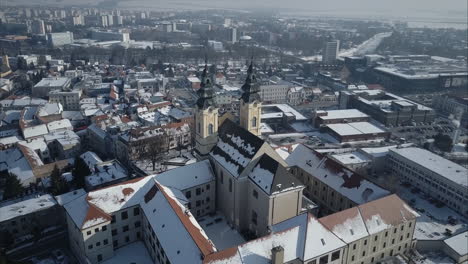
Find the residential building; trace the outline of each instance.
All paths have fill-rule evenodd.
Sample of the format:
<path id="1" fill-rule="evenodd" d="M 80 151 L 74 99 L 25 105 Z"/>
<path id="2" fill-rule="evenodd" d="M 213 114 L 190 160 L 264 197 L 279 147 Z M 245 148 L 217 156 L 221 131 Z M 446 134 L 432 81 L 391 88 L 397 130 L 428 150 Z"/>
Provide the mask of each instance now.
<path id="1" fill-rule="evenodd" d="M 322 56 L 322 63 L 327 64 L 331 64 L 335 63 L 338 56 L 340 43 L 337 39 L 336 41 L 329 41 L 324 44 Z"/>
<path id="2" fill-rule="evenodd" d="M 31 33 L 34 34 L 40 35 L 44 35 L 46 34 L 44 21 L 42 20 L 33 20 L 31 24 Z"/>
<path id="3" fill-rule="evenodd" d="M 463 96 L 445 94 L 443 95 L 435 95 L 433 99 L 432 105 L 435 109 L 440 111 L 444 114 L 449 116 L 452 115 L 459 120 L 462 126 L 468 125 L 468 98 L 464 98 Z"/>
<path id="4" fill-rule="evenodd" d="M 349 90 L 347 91 L 341 91 L 339 101 L 340 109 L 356 109 L 370 116 L 386 126 L 397 126 L 414 122 L 419 123 L 428 123 L 433 122 L 435 115 L 434 110 L 430 108 L 396 95 L 379 90 Z"/>
<path id="5" fill-rule="evenodd" d="M 468 195 L 466 191 L 468 186 L 467 169 L 453 162 L 439 156 L 427 150 L 413 147 L 407 148 L 396 148 L 390 149 L 387 166 L 394 174 L 399 176 L 401 181 L 407 182 L 420 190 L 424 193 L 443 203 L 465 216 L 468 216 Z"/>
<path id="6" fill-rule="evenodd" d="M 24 239 L 34 233 L 41 232 L 47 229 L 54 228 L 61 228 L 65 222 L 59 217 L 51 219 L 50 215 L 57 215 L 60 209 L 55 200 L 54 197 L 48 194 L 44 194 L 39 196 L 6 205 L 0 207 L 0 232 L 6 232 L 11 235 L 15 243 L 19 240 Z"/>
<path id="7" fill-rule="evenodd" d="M 49 102 L 61 103 L 60 104 L 64 106 L 64 110 L 69 111 L 79 111 L 80 109 L 80 105 L 81 91 L 79 90 L 65 91 L 58 90 L 54 90 L 50 92 L 49 93 Z"/>
<path id="8" fill-rule="evenodd" d="M 321 213 L 324 215 L 337 212 L 387 196 L 390 192 L 370 182 L 360 175 L 348 169 L 339 163 L 332 159 L 303 145 L 299 145 L 294 150 L 287 158 L 286 161 L 291 168 L 290 172 L 300 181 L 305 184 L 304 195 L 320 206 L 321 206 Z"/>
<path id="9" fill-rule="evenodd" d="M 279 223 L 272 227 L 272 233 L 263 237 L 253 240 L 231 248 L 219 251 L 210 255 L 204 260 L 205 264 L 237 263 L 250 264 L 256 264 L 261 259 L 270 263 L 289 263 L 312 264 L 329 263 L 333 264 L 344 263 L 359 263 L 368 264 L 375 263 L 391 256 L 402 255 L 415 247 L 416 242 L 413 238 L 416 220 L 419 215 L 396 195 L 392 195 L 373 201 L 318 219 L 312 215 L 305 213 Z"/>
<path id="10" fill-rule="evenodd" d="M 51 91 L 56 90 L 62 91 L 65 90 L 69 89 L 71 84 L 71 80 L 69 78 L 65 77 L 51 77 L 49 78 L 44 78 L 32 88 L 32 95 L 35 97 L 47 97 Z M 59 101 L 61 103 L 64 105 L 63 103 Z"/>

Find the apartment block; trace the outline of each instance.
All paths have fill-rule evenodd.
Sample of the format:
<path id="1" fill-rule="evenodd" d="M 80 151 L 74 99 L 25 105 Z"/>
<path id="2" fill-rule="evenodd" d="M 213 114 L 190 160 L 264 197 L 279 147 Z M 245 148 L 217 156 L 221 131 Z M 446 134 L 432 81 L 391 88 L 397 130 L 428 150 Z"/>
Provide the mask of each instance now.
<path id="1" fill-rule="evenodd" d="M 390 149 L 387 166 L 394 174 L 399 176 L 401 180 L 409 183 L 428 195 L 444 203 L 451 208 L 467 217 L 468 215 L 468 193 L 466 192 L 468 185 L 468 170 L 465 168 L 453 162 L 443 158 L 429 151 L 419 148 L 412 147 L 408 148 L 398 148 Z"/>

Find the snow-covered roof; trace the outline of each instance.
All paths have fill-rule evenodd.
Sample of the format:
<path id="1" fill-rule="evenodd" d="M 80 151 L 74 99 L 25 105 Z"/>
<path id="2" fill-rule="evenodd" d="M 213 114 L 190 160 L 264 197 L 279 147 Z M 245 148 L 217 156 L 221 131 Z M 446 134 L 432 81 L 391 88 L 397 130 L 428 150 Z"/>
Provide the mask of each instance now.
<path id="1" fill-rule="evenodd" d="M 391 155 L 399 156 L 411 161 L 439 175 L 464 187 L 468 187 L 468 169 L 465 168 L 453 162 L 424 149 L 413 147 L 407 148 L 395 148 L 390 150 Z"/>
<path id="2" fill-rule="evenodd" d="M 347 245 L 319 222 L 320 221 L 310 214 L 302 214 L 277 224 L 272 227 L 273 233 L 280 233 L 292 228 L 298 227 L 300 232 L 298 237 L 294 240 L 297 240 L 301 259 L 305 261 L 321 255 L 327 253 L 337 250 Z"/>
<path id="3" fill-rule="evenodd" d="M 298 181 L 277 161 L 265 154 L 263 154 L 258 161 L 251 171 L 248 175 L 249 179 L 253 182 L 263 191 L 268 195 L 276 193 L 288 191 L 299 188 L 303 188 L 303 185 Z"/>
<path id="4" fill-rule="evenodd" d="M 48 133 L 48 129 L 46 125 L 44 124 L 39 125 L 30 127 L 27 127 L 23 129 L 23 135 L 25 139 L 26 139 L 39 136 L 44 135 Z"/>
<path id="5" fill-rule="evenodd" d="M 96 153 L 89 151 L 86 152 L 79 156 L 86 164 L 90 169 L 94 168 L 95 165 L 102 162 L 102 161 Z"/>
<path id="6" fill-rule="evenodd" d="M 357 204 L 361 204 L 389 195 L 390 192 L 366 180 L 360 175 L 351 171 L 337 162 L 303 145 L 298 145 L 286 160 L 289 166 L 296 166 L 302 169 L 328 186 Z"/>
<path id="7" fill-rule="evenodd" d="M 48 103 L 39 107 L 38 114 L 40 116 L 58 115 L 62 113 L 63 112 L 63 108 L 61 104 L 59 103 Z"/>
<path id="8" fill-rule="evenodd" d="M 273 114 L 273 113 L 277 115 L 280 114 L 290 114 L 294 115 L 296 120 L 307 120 L 307 118 L 291 106 L 287 104 L 270 104 L 268 105 L 262 105 L 262 110 L 267 109 L 269 109 L 267 113 L 263 114 L 262 112 L 262 118 L 268 118 L 265 116 L 269 116 L 266 114 L 269 112 Z M 277 109 L 277 112 L 273 111 L 273 109 Z"/>
<path id="9" fill-rule="evenodd" d="M 391 195 L 383 198 L 318 219 L 309 213 L 304 213 L 281 222 L 272 226 L 272 234 L 248 242 L 235 247 L 216 252 L 205 259 L 205 264 L 240 263 L 246 264 L 271 263 L 271 250 L 280 245 L 284 250 L 284 262 L 288 263 L 298 259 L 304 262 L 320 256 L 338 251 L 348 244 L 381 231 L 415 219 L 418 215 L 396 195 Z M 373 219 L 379 219 L 379 226 L 375 229 Z"/>
<path id="10" fill-rule="evenodd" d="M 231 248 L 212 254 L 205 259 L 204 263 L 209 264 L 237 264 L 241 263 L 246 264 L 271 264 L 271 250 L 276 247 L 281 246 L 284 250 L 284 263 L 298 259 L 302 259 L 304 247 L 304 239 L 303 234 L 304 230 L 302 226 L 295 226 L 264 237 L 253 240 L 235 247 Z"/>
<path id="11" fill-rule="evenodd" d="M 399 145 L 393 145 L 391 146 L 377 147 L 361 148 L 360 147 L 359 152 L 365 153 L 365 154 L 376 158 L 379 157 L 383 157 L 387 155 L 388 155 L 390 149 L 397 148 L 398 146 Z M 400 145 L 400 147 L 407 147 L 412 145 L 412 143 L 406 143 L 408 144 L 404 144 Z"/>
<path id="12" fill-rule="evenodd" d="M 131 180 L 118 184 L 104 188 L 89 192 L 87 196 L 87 201 L 92 204 L 99 208 L 103 211 L 109 214 L 123 209 L 137 205 L 142 199 L 146 190 L 148 190 L 150 186 L 147 183 L 153 178 L 148 176 L 148 177 L 139 178 Z"/>
<path id="13" fill-rule="evenodd" d="M 468 253 L 468 231 L 466 231 L 456 235 L 444 240 L 444 243 L 457 253 L 458 255 L 462 256 L 466 256 Z"/>
<path id="14" fill-rule="evenodd" d="M 96 186 L 100 185 L 126 178 L 128 175 L 127 170 L 123 167 L 115 160 L 111 161 L 107 161 L 98 163 L 94 166 L 89 169 L 93 173 L 90 175 L 85 177 L 86 183 L 92 186 Z"/>
<path id="15" fill-rule="evenodd" d="M 264 141 L 252 134 L 229 119 L 226 119 L 219 129 L 218 133 L 219 137 L 218 142 L 210 154 L 216 161 L 233 175 L 236 177 L 239 176 L 264 143 Z"/>
<path id="16" fill-rule="evenodd" d="M 140 204 L 149 224 L 156 234 L 163 249 L 171 263 L 202 263 L 202 258 L 216 251 L 216 249 L 198 223 L 188 209 L 178 201 L 178 195 L 173 192 L 173 189 L 164 186 L 153 180 L 151 188 L 146 192 Z"/>
<path id="17" fill-rule="evenodd" d="M 352 153 L 335 154 L 330 156 L 332 157 L 339 162 L 344 165 L 353 164 L 358 164 L 362 163 L 371 162 L 371 160 L 364 155 L 359 152 L 350 152 Z"/>
<path id="18" fill-rule="evenodd" d="M 365 237 L 369 235 L 365 224 L 362 218 L 358 207 L 352 207 L 354 208 L 347 209 L 334 214 L 323 217 L 319 219 L 319 221 L 341 239 L 348 244 Z"/>
<path id="19" fill-rule="evenodd" d="M 419 217 L 419 214 L 399 198 L 397 195 L 393 194 L 383 198 L 364 204 L 358 206 L 360 213 L 370 235 L 372 235 L 392 227 Z"/>
<path id="20" fill-rule="evenodd" d="M 0 223 L 14 218 L 32 213 L 39 211 L 48 209 L 56 205 L 57 203 L 53 197 L 49 194 L 45 194 L 40 196 L 12 204 L 6 206 L 0 207 Z"/>
<path id="21" fill-rule="evenodd" d="M 67 149 L 67 146 L 73 146 L 79 144 L 80 144 L 80 138 L 74 131 L 68 130 L 63 130 L 61 131 L 56 131 L 43 136 L 45 137 L 44 138 L 47 143 L 51 142 L 55 140 L 65 149 Z"/>
<path id="22" fill-rule="evenodd" d="M 39 166 L 43 164 L 42 162 L 35 152 L 27 147 L 20 146 L 17 148 L 13 148 L 2 151 L 0 151 L 0 171 L 7 170 L 11 173 L 17 176 L 19 180 L 23 186 L 29 186 L 29 183 L 35 182 L 35 177 L 33 171 L 34 166 Z"/>
<path id="23" fill-rule="evenodd" d="M 86 192 L 83 188 L 76 190 L 72 191 L 56 196 L 55 197 L 56 200 L 58 204 L 62 206 L 85 194 L 86 194 Z"/>
<path id="24" fill-rule="evenodd" d="M 356 109 L 344 109 L 342 110 L 333 110 L 323 111 L 327 114 L 325 115 L 320 115 L 319 118 L 325 120 L 341 119 L 352 118 L 364 118 L 369 117 L 369 116 Z"/>
<path id="25" fill-rule="evenodd" d="M 382 133 L 386 132 L 386 131 L 369 122 L 353 122 L 351 123 L 346 123 L 330 124 L 326 125 L 329 129 L 333 130 L 336 133 L 341 136 L 345 136 L 356 135 L 367 134 Z"/>
<path id="26" fill-rule="evenodd" d="M 33 87 L 63 87 L 69 83 L 70 82 L 70 78 L 66 77 L 53 77 L 49 78 L 44 78 L 38 83 Z"/>
<path id="27" fill-rule="evenodd" d="M 53 121 L 48 123 L 47 126 L 48 130 L 51 132 L 59 130 L 73 130 L 73 127 L 69 119 L 62 119 L 61 120 Z"/>
<path id="28" fill-rule="evenodd" d="M 9 145 L 14 144 L 22 140 L 19 136 L 8 136 L 10 137 L 6 137 L 0 138 L 0 145 Z"/>
<path id="29" fill-rule="evenodd" d="M 22 141 L 17 144 L 19 144 L 27 147 L 35 151 L 45 152 L 48 148 L 47 144 L 44 138 L 45 137 L 39 137 L 28 141 Z"/>
<path id="30" fill-rule="evenodd" d="M 215 177 L 212 170 L 209 160 L 205 160 L 199 162 L 173 169 L 160 174 L 154 176 L 157 181 L 166 186 L 176 188 L 180 190 L 183 190 L 214 181 Z"/>

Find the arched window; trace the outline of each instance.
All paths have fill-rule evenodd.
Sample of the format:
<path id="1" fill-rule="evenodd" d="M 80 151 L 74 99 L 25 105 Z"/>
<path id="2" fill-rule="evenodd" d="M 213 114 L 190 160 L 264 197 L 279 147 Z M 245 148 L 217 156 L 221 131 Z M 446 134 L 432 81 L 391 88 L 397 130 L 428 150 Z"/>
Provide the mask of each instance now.
<path id="1" fill-rule="evenodd" d="M 213 124 L 209 124 L 208 129 L 209 136 L 210 134 L 211 136 L 214 132 L 214 128 Z"/>
<path id="2" fill-rule="evenodd" d="M 256 127 L 257 125 L 257 117 L 253 117 L 252 122 L 252 127 Z"/>

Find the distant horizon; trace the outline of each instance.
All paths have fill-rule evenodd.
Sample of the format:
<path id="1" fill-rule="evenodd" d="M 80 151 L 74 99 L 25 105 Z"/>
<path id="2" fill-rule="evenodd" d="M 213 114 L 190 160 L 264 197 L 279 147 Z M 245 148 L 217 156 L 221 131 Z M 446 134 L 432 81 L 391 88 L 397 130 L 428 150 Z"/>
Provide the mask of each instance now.
<path id="1" fill-rule="evenodd" d="M 1 3 L 11 6 L 27 6 L 36 5 L 46 7 L 90 7 L 108 9 L 123 9 L 161 11 L 200 11 L 214 9 L 250 12 L 266 11 L 279 14 L 286 17 L 311 18 L 321 17 L 326 18 L 334 18 L 391 21 L 397 20 L 411 22 L 415 25 L 434 27 L 451 27 L 461 29 L 468 28 L 467 1 L 463 0 L 450 0 L 450 3 L 442 3 L 438 0 L 394 0 L 390 4 L 382 0 L 329 0 L 325 3 L 317 0 L 291 0 L 287 2 L 276 0 L 238 0 L 234 3 L 228 0 L 200 0 L 190 1 L 186 0 L 160 1 L 156 3 L 152 0 L 133 0 L 129 1 L 119 0 L 84 0 L 77 3 L 73 0 L 38 0 L 34 1 L 28 0 L 0 0 Z"/>

